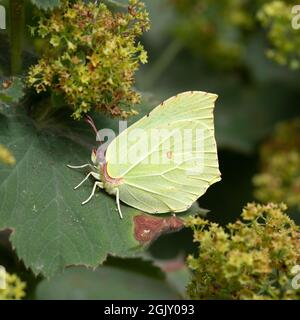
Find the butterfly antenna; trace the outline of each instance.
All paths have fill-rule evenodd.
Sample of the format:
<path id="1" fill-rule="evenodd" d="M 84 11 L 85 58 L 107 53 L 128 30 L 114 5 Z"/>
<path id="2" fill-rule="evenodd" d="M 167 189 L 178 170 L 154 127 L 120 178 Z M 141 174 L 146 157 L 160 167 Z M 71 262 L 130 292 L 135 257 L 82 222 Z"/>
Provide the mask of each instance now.
<path id="1" fill-rule="evenodd" d="M 92 128 L 95 133 L 97 138 L 99 138 L 98 134 L 98 131 L 95 124 L 93 120 L 90 116 L 86 115 L 85 118 L 85 122 L 87 122 Z M 101 140 L 99 139 L 100 144 L 101 142 Z"/>

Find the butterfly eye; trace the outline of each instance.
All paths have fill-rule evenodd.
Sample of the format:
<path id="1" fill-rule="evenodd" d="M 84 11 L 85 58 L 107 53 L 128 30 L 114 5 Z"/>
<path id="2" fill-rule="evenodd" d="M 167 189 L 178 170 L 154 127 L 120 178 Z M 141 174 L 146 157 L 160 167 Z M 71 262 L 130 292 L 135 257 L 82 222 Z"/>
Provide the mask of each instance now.
<path id="1" fill-rule="evenodd" d="M 98 164 L 102 165 L 106 162 L 105 160 L 106 148 L 103 148 L 101 145 L 96 151 L 96 160 Z"/>

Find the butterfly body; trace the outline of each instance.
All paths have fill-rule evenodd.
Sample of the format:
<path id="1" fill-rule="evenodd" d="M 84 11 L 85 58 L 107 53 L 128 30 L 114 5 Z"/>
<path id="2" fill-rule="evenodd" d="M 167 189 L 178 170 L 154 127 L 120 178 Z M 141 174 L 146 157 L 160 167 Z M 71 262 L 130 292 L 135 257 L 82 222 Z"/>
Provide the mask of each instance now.
<path id="1" fill-rule="evenodd" d="M 114 178 L 110 177 L 107 171 L 107 163 L 104 163 L 100 168 L 100 179 L 103 183 L 103 187 L 107 193 L 108 193 L 111 195 L 115 195 L 117 191 L 115 190 L 118 188 L 124 183 L 123 178 Z"/>

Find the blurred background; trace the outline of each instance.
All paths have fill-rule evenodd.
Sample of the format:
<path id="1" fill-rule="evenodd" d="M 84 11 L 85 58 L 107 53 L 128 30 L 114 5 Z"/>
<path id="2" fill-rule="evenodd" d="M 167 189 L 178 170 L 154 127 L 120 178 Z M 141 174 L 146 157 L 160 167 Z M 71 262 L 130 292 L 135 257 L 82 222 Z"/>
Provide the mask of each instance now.
<path id="1" fill-rule="evenodd" d="M 160 102 L 165 99 L 180 92 L 194 90 L 209 91 L 219 95 L 215 110 L 216 137 L 218 148 L 222 181 L 210 187 L 206 194 L 199 199 L 199 206 L 209 210 L 207 218 L 223 225 L 234 221 L 239 217 L 243 207 L 249 202 L 284 202 L 289 206 L 288 213 L 300 225 L 300 119 L 300 92 L 299 88 L 300 72 L 300 18 L 298 29 L 297 10 L 293 14 L 292 9 L 298 2 L 295 1 L 251 0 L 144 0 L 150 14 L 151 28 L 142 39 L 149 56 L 148 64 L 142 66 L 137 75 L 136 88 L 141 92 L 152 97 L 154 101 Z M 164 235 L 151 245 L 148 252 L 159 260 L 175 259 L 194 252 L 195 248 L 192 239 L 192 234 L 188 229 L 172 234 Z M 0 31 L 0 76 L 7 76 L 6 63 L 8 56 L 5 34 Z M 32 45 L 26 32 L 24 39 L 24 65 L 29 66 L 36 59 L 32 54 Z M 2 250 L 2 256 L 14 266 L 18 259 L 8 250 Z M 19 17 L 30 23 L 32 6 L 27 7 L 26 17 Z M 9 247 L 6 234 L 0 233 L 4 247 Z M 30 282 L 33 275 L 25 275 L 26 279 Z M 0 0 L 0 5 L 8 2 L 4 0 Z"/>
<path id="2" fill-rule="evenodd" d="M 267 202 L 288 202 L 289 214 L 300 224 L 300 160 L 300 128 L 297 118 L 300 114 L 299 66 L 300 58 L 300 30 L 293 29 L 291 8 L 295 5 L 296 1 L 277 1 L 257 0 L 253 1 L 215 0 L 153 0 L 146 2 L 151 18 L 151 29 L 144 37 L 143 42 L 149 54 L 149 62 L 138 73 L 137 86 L 141 91 L 151 92 L 159 101 L 183 91 L 198 90 L 213 92 L 219 95 L 215 110 L 216 137 L 218 146 L 222 181 L 210 187 L 206 194 L 199 199 L 200 206 L 209 210 L 208 218 L 223 225 L 238 218 L 243 207 L 250 201 Z M 191 250 L 191 234 L 187 231 L 166 236 L 152 244 L 151 252 L 160 257 L 169 257 Z"/>

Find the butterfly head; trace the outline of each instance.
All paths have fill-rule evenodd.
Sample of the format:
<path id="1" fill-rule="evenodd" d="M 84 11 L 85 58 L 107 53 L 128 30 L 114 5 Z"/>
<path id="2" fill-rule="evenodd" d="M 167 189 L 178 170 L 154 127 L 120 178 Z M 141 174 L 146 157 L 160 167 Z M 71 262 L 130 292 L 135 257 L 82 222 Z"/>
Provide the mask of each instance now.
<path id="1" fill-rule="evenodd" d="M 105 154 L 104 150 L 100 147 L 98 149 L 94 148 L 92 151 L 91 155 L 91 159 L 92 163 L 96 166 L 101 166 L 102 168 L 106 161 L 105 158 Z"/>

